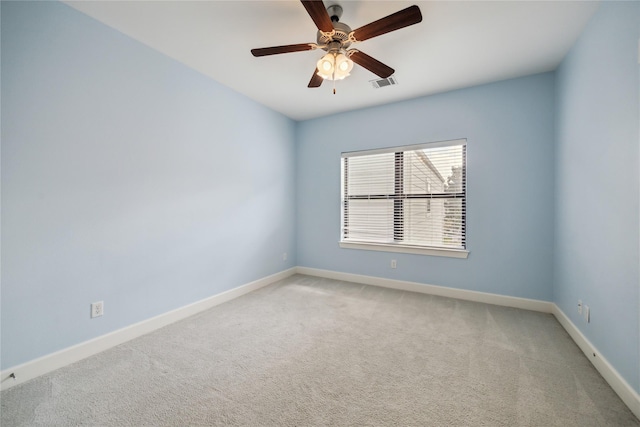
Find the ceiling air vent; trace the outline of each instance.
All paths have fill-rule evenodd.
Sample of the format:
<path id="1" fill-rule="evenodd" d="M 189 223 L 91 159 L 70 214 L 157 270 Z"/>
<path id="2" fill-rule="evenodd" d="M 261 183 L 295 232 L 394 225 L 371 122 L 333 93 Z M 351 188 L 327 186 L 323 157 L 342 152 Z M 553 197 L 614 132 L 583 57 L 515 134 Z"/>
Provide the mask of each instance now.
<path id="1" fill-rule="evenodd" d="M 398 83 L 395 77 L 393 76 L 389 76 L 391 77 L 370 81 L 370 82 L 373 86 L 373 87 L 377 89 L 380 88 L 393 85 L 397 85 Z"/>

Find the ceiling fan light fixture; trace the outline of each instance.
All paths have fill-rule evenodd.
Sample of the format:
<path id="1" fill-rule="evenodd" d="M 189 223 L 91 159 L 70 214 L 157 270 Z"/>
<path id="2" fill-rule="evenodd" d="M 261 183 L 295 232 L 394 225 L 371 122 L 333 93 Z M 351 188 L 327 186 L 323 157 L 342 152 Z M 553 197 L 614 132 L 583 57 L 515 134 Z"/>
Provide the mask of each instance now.
<path id="1" fill-rule="evenodd" d="M 331 80 L 341 80 L 350 75 L 350 72 L 353 68 L 353 61 L 344 53 L 329 52 L 320 59 L 317 63 L 317 74 L 324 79 Z"/>
<path id="2" fill-rule="evenodd" d="M 335 67 L 335 57 L 332 53 L 328 53 L 322 57 L 317 63 L 317 74 L 324 79 L 332 79 Z"/>

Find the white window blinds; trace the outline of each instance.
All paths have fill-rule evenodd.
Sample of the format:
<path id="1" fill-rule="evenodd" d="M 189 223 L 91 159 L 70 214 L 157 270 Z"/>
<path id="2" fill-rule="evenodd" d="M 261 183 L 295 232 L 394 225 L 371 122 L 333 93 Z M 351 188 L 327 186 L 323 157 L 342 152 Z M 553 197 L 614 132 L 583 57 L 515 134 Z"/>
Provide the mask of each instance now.
<path id="1" fill-rule="evenodd" d="M 342 190 L 341 241 L 451 249 L 466 249 L 466 139 L 387 149 L 342 153 Z"/>

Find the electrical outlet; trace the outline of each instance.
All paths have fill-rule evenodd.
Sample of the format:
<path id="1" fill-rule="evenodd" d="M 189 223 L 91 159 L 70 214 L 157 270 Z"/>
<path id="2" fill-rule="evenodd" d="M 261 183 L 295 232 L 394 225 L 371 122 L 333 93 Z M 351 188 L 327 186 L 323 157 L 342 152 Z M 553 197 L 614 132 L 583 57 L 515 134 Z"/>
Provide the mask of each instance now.
<path id="1" fill-rule="evenodd" d="M 287 260 L 287 254 L 285 251 L 282 256 L 282 260 L 285 261 Z"/>
<path id="2" fill-rule="evenodd" d="M 397 267 L 397 262 L 394 258 L 392 261 L 391 259 L 391 268 L 394 269 Z"/>
<path id="3" fill-rule="evenodd" d="M 103 315 L 104 313 L 104 305 L 103 301 L 98 301 L 100 302 L 92 303 L 91 306 L 91 318 L 99 317 Z"/>
<path id="4" fill-rule="evenodd" d="M 578 314 L 582 314 L 583 308 L 582 300 L 579 299 L 578 302 Z"/>

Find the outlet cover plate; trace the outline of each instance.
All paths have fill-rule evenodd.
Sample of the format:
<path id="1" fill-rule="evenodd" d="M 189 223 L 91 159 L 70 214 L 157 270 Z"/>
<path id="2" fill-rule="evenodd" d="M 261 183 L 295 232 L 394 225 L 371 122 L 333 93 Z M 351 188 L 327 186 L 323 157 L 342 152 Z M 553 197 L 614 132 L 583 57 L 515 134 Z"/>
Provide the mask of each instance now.
<path id="1" fill-rule="evenodd" d="M 91 318 L 99 317 L 103 315 L 104 313 L 104 305 L 103 301 L 99 301 L 91 304 L 91 315 L 90 313 Z"/>

